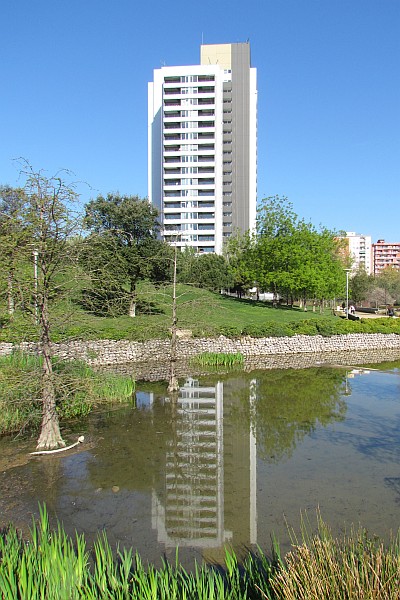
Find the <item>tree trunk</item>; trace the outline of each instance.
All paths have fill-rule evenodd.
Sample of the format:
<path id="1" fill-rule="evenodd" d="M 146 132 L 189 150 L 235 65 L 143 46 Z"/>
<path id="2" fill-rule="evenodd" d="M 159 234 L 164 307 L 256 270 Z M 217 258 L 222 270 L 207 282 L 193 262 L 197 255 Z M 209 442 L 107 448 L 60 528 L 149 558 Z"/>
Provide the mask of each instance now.
<path id="1" fill-rule="evenodd" d="M 134 280 L 131 280 L 130 286 L 131 288 L 131 299 L 128 313 L 129 317 L 135 318 L 136 316 L 136 285 Z"/>
<path id="2" fill-rule="evenodd" d="M 52 363 L 52 352 L 50 340 L 47 304 L 46 300 L 42 301 L 40 307 L 41 345 L 41 352 L 43 361 L 42 374 L 42 419 L 41 430 L 37 445 L 37 450 L 48 450 L 66 446 L 62 438 L 60 432 L 58 414 L 56 408 L 56 398 L 54 381 Z"/>
<path id="3" fill-rule="evenodd" d="M 136 317 L 136 300 L 137 299 L 133 298 L 130 303 L 128 315 L 133 318 Z"/>
<path id="4" fill-rule="evenodd" d="M 12 272 L 9 272 L 7 278 L 7 297 L 8 313 L 11 317 L 14 313 L 15 307 L 14 303 L 13 288 L 13 276 Z"/>

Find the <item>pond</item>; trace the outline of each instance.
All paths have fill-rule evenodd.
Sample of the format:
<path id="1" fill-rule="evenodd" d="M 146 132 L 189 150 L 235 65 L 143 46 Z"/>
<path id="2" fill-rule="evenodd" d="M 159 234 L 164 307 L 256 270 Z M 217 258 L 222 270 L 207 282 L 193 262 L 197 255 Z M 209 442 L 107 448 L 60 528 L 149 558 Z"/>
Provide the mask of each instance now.
<path id="1" fill-rule="evenodd" d="M 302 513 L 307 515 L 313 527 L 317 510 L 337 534 L 353 523 L 361 523 L 370 532 L 386 539 L 400 526 L 400 361 L 361 367 L 323 366 L 301 369 L 272 369 L 247 372 L 213 373 L 183 378 L 177 399 L 169 398 L 164 383 L 137 382 L 136 404 L 95 414 L 64 432 L 69 440 L 83 433 L 87 441 L 76 452 L 45 457 L 27 457 L 34 445 L 34 440 L 0 440 L 0 527 L 12 520 L 26 534 L 33 516 L 38 516 L 38 503 L 46 503 L 52 522 L 61 521 L 68 532 L 84 532 L 90 544 L 104 528 L 112 545 L 133 546 L 146 559 L 160 565 L 161 555 L 174 560 L 177 546 L 183 564 L 192 564 L 193 560 L 221 561 L 225 544 L 233 547 L 239 552 L 256 544 L 267 550 L 271 547 L 271 535 L 277 535 L 284 551 L 289 547 L 288 524 L 298 530 Z"/>

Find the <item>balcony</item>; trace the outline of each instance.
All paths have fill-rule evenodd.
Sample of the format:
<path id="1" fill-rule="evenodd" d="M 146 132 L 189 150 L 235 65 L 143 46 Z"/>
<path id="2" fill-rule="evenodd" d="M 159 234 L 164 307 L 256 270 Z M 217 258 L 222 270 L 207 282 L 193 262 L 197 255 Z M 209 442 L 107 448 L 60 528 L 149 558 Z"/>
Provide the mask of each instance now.
<path id="1" fill-rule="evenodd" d="M 215 116 L 215 113 L 214 109 L 200 109 L 202 110 L 198 110 L 198 117 L 206 117 Z"/>
<path id="2" fill-rule="evenodd" d="M 215 103 L 215 101 L 213 97 L 209 97 L 207 98 L 198 98 L 198 105 L 201 106 L 210 105 L 214 105 Z"/>
<path id="3" fill-rule="evenodd" d="M 208 133 L 203 132 L 198 134 L 198 139 L 201 140 L 207 140 L 214 139 L 214 132 L 206 132 Z"/>
<path id="4" fill-rule="evenodd" d="M 164 210 L 171 209 L 180 209 L 181 207 L 181 202 L 166 202 L 164 208 L 166 209 Z"/>
<path id="5" fill-rule="evenodd" d="M 164 109 L 164 118 L 174 118 L 178 117 L 178 119 L 181 115 L 181 111 L 176 110 L 166 111 Z"/>
<path id="6" fill-rule="evenodd" d="M 201 94 L 213 94 L 215 93 L 215 89 L 214 86 L 199 86 L 198 89 L 198 93 Z"/>
<path id="7" fill-rule="evenodd" d="M 213 220 L 215 215 L 213 214 L 215 213 L 208 213 L 204 212 L 204 213 L 199 212 L 197 218 L 203 220 L 207 219 L 208 220 Z"/>
<path id="8" fill-rule="evenodd" d="M 213 231 L 214 229 L 213 224 L 198 224 L 198 230 L 201 231 Z"/>

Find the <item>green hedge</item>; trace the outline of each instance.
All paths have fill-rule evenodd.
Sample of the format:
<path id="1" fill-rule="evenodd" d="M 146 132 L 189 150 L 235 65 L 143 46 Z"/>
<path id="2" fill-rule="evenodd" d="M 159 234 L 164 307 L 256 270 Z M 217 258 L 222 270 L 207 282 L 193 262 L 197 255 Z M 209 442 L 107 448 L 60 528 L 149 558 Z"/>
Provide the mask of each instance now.
<path id="1" fill-rule="evenodd" d="M 387 334 L 392 333 L 400 335 L 400 319 L 390 319 L 386 318 L 378 319 L 361 319 L 358 321 L 353 321 L 345 319 L 339 319 L 322 318 L 320 319 L 308 319 L 283 324 L 279 323 L 269 322 L 262 325 L 247 325 L 242 328 L 234 327 L 221 327 L 219 333 L 230 338 L 235 338 L 243 336 L 248 336 L 257 338 L 262 337 L 287 337 L 297 335 L 320 335 L 326 337 L 355 333 L 380 333 Z"/>

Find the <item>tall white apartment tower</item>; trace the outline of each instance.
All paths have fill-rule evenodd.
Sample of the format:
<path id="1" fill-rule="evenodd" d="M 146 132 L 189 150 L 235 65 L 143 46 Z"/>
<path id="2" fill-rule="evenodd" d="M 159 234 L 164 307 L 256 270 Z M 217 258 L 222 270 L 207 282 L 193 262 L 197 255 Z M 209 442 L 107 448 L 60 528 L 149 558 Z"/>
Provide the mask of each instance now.
<path id="1" fill-rule="evenodd" d="M 352 262 L 352 272 L 355 273 L 360 268 L 364 269 L 369 276 L 372 272 L 372 240 L 371 236 L 358 234 L 355 232 L 346 232 L 346 238 L 348 245 L 348 252 Z"/>
<path id="2" fill-rule="evenodd" d="M 149 200 L 159 209 L 162 236 L 165 240 L 180 247 L 190 246 L 198 253 L 212 252 L 221 253 L 224 240 L 237 230 L 246 231 L 255 227 L 257 186 L 257 98 L 256 69 L 250 66 L 250 43 L 235 44 L 201 45 L 201 65 L 165 67 L 154 70 L 154 80 L 148 87 L 149 167 Z"/>

